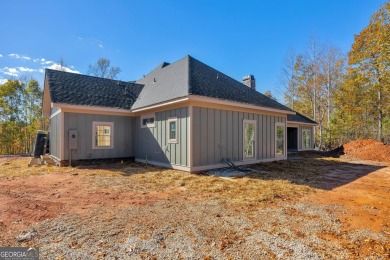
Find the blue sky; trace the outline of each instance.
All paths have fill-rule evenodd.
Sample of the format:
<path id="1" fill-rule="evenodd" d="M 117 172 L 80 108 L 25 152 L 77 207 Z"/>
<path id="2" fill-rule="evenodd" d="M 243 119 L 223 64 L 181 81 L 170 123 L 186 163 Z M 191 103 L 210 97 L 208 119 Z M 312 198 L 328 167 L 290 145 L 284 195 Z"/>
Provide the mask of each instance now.
<path id="1" fill-rule="evenodd" d="M 188 54 L 238 80 L 247 74 L 253 74 L 256 79 L 257 90 L 261 92 L 269 90 L 283 103 L 283 90 L 279 78 L 284 59 L 291 47 L 297 52 L 304 51 L 313 35 L 320 42 L 331 43 L 347 53 L 352 45 L 354 34 L 358 34 L 368 23 L 370 17 L 385 1 L 374 0 L 258 1 L 138 1 L 39 1 L 1 0 L 0 5 L 1 12 L 0 19 L 0 82 L 7 78 L 30 74 L 42 84 L 44 67 L 55 67 L 57 62 L 62 58 L 71 70 L 86 74 L 89 64 L 95 63 L 99 57 L 109 58 L 113 66 L 119 66 L 122 71 L 117 78 L 123 80 L 137 80 L 163 61 L 172 62 Z"/>

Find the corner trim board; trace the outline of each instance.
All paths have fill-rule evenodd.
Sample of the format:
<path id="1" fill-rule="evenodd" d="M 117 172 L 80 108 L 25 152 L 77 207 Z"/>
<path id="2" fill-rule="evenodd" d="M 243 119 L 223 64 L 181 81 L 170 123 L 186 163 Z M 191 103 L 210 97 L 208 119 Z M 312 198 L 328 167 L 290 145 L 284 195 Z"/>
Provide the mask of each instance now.
<path id="1" fill-rule="evenodd" d="M 50 116 L 50 119 L 54 118 L 54 117 L 60 113 L 61 113 L 61 108 L 58 110 Z"/>

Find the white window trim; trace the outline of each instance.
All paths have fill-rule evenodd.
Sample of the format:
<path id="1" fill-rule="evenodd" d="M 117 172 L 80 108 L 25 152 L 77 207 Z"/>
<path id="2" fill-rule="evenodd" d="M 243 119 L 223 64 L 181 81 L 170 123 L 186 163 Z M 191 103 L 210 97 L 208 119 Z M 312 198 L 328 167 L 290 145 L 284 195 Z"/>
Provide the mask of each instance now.
<path id="1" fill-rule="evenodd" d="M 311 149 L 312 137 L 311 130 L 309 129 L 302 129 L 301 139 L 302 143 L 302 149 Z M 305 143 L 305 141 L 303 137 L 304 133 L 304 132 L 308 132 L 310 137 L 309 147 L 308 145 L 308 147 L 304 145 Z"/>
<path id="2" fill-rule="evenodd" d="M 92 149 L 113 149 L 114 147 L 114 122 L 107 122 L 93 121 L 92 124 Z M 97 146 L 96 145 L 95 141 L 96 137 L 96 126 L 110 126 L 111 128 L 111 135 L 110 142 L 111 140 L 110 146 L 101 147 Z"/>
<path id="3" fill-rule="evenodd" d="M 178 143 L 179 133 L 178 135 L 179 131 L 178 118 L 168 118 L 167 121 L 167 142 L 170 143 Z M 175 122 L 176 126 L 176 131 L 175 135 L 176 133 L 175 139 L 170 139 L 170 126 L 169 128 L 170 122 Z"/>
<path id="4" fill-rule="evenodd" d="M 276 122 L 275 125 L 275 138 L 274 136 L 275 141 L 274 145 L 275 149 L 275 157 L 286 157 L 286 153 L 287 147 L 286 148 L 287 143 L 286 132 L 286 127 L 285 123 L 280 122 Z M 284 128 L 283 143 L 283 153 L 281 154 L 277 154 L 277 148 L 276 150 L 277 144 L 277 128 L 278 126 L 282 126 Z"/>
<path id="5" fill-rule="evenodd" d="M 155 123 L 156 119 L 154 112 L 153 114 L 146 114 L 141 116 L 141 118 L 140 122 L 141 128 L 153 128 L 155 127 Z M 145 125 L 143 125 L 143 119 L 145 119 L 146 118 L 154 118 L 154 122 L 153 124 L 149 123 Z"/>
<path id="6" fill-rule="evenodd" d="M 255 120 L 251 120 L 245 119 L 244 118 L 242 127 L 243 137 L 243 151 L 242 149 L 243 155 L 243 161 L 247 161 L 256 160 L 257 154 L 257 121 Z M 244 126 L 246 123 L 253 124 L 254 124 L 254 128 L 255 132 L 254 139 L 255 143 L 254 148 L 254 156 L 252 157 L 246 157 L 245 154 L 245 131 Z"/>

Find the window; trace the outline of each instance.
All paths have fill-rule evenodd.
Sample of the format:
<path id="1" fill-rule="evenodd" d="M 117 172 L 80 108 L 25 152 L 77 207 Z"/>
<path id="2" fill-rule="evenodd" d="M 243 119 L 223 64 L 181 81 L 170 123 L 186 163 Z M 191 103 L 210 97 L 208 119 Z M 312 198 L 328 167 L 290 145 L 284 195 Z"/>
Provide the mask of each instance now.
<path id="1" fill-rule="evenodd" d="M 311 130 L 309 129 L 303 129 L 302 132 L 302 146 L 303 150 L 305 148 L 310 148 L 311 146 Z"/>
<path id="2" fill-rule="evenodd" d="M 144 128 L 149 127 L 147 128 L 155 127 L 155 115 L 153 114 L 151 115 L 147 115 L 141 116 L 141 127 Z"/>
<path id="3" fill-rule="evenodd" d="M 98 122 L 94 121 L 93 123 L 92 130 L 93 131 L 92 138 L 92 148 L 95 149 L 111 149 L 113 148 L 114 136 L 113 137 L 114 129 L 114 123 L 112 122 Z"/>
<path id="4" fill-rule="evenodd" d="M 177 122 L 177 118 L 171 118 L 167 120 L 167 131 L 168 135 L 167 140 L 168 138 L 168 143 L 177 143 L 178 141 L 178 135 Z"/>
<path id="5" fill-rule="evenodd" d="M 256 143 L 256 121 L 252 120 L 244 120 L 243 123 L 244 144 L 244 159 L 255 159 Z"/>
<path id="6" fill-rule="evenodd" d="M 276 123 L 275 126 L 275 155 L 278 156 L 284 156 L 285 154 L 285 124 L 283 123 Z"/>

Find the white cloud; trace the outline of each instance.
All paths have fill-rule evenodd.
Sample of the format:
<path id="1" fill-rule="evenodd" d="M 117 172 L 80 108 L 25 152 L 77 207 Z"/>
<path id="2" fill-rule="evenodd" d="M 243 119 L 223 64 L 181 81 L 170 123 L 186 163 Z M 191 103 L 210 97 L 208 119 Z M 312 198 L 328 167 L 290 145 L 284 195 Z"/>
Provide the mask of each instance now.
<path id="1" fill-rule="evenodd" d="M 31 60 L 31 58 L 27 56 L 23 55 L 15 54 L 16 53 L 12 53 L 8 55 L 9 57 L 19 59 L 27 60 Z"/>
<path id="2" fill-rule="evenodd" d="M 97 45 L 101 48 L 103 48 L 103 44 L 99 44 Z"/>
<path id="3" fill-rule="evenodd" d="M 23 67 L 16 67 L 22 72 L 33 72 L 37 70 L 35 69 L 34 69 Z"/>
<path id="4" fill-rule="evenodd" d="M 19 75 L 19 71 L 15 68 L 4 67 L 3 69 L 0 69 L 0 72 L 4 74 L 5 75 L 11 76 L 15 76 L 15 77 Z"/>
<path id="5" fill-rule="evenodd" d="M 4 55 L 0 54 L 0 58 L 4 57 L 2 56 Z"/>
<path id="6" fill-rule="evenodd" d="M 8 80 L 9 79 L 0 78 L 0 85 L 1 85 L 7 82 Z"/>
<path id="7" fill-rule="evenodd" d="M 13 68 L 9 67 L 5 67 L 1 69 L 0 68 L 0 73 L 13 77 L 17 77 L 18 76 L 22 73 L 30 73 L 38 71 L 39 70 L 25 67 L 17 67 Z"/>
<path id="8" fill-rule="evenodd" d="M 45 72 L 44 69 L 39 69 L 38 72 L 43 73 Z"/>
<path id="9" fill-rule="evenodd" d="M 80 72 L 76 70 L 73 70 L 68 67 L 63 67 L 59 64 L 55 63 L 50 66 L 46 68 L 56 70 L 62 70 L 68 72 L 80 74 Z"/>
<path id="10" fill-rule="evenodd" d="M 19 56 L 21 55 L 12 53 L 8 55 L 10 57 L 19 59 L 21 57 Z"/>
<path id="11" fill-rule="evenodd" d="M 52 64 L 55 62 L 51 61 L 44 61 L 40 63 L 43 65 L 47 65 Z"/>
<path id="12" fill-rule="evenodd" d="M 41 65 L 47 65 L 55 63 L 53 62 L 55 61 L 51 61 L 44 59 L 46 58 L 36 58 L 38 59 L 33 59 L 33 62 L 40 62 Z"/>

